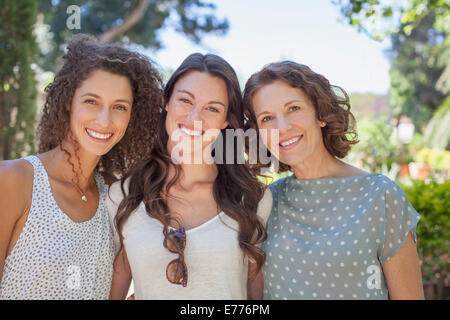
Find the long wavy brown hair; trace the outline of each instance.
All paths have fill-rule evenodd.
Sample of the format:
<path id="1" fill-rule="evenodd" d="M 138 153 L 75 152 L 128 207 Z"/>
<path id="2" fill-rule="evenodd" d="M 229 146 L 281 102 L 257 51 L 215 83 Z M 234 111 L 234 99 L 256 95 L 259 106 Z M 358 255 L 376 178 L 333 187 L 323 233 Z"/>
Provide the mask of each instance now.
<path id="1" fill-rule="evenodd" d="M 174 220 L 178 221 L 174 214 L 170 212 L 166 200 L 170 196 L 169 191 L 179 178 L 181 169 L 178 165 L 174 164 L 167 149 L 168 136 L 165 126 L 167 113 L 162 107 L 157 127 L 158 131 L 156 142 L 149 160 L 140 164 L 128 175 L 122 179 L 121 187 L 124 198 L 119 207 L 115 220 L 120 236 L 121 252 L 123 248 L 122 229 L 127 220 L 142 201 L 145 205 L 146 211 L 149 216 L 158 220 L 163 224 L 163 235 L 167 235 L 170 221 Z M 218 206 L 230 217 L 237 221 L 239 225 L 238 236 L 240 247 L 244 254 L 257 263 L 257 268 L 259 271 L 265 260 L 265 254 L 257 245 L 263 242 L 267 237 L 265 229 L 257 216 L 257 207 L 264 194 L 265 188 L 249 170 L 247 164 L 237 164 L 238 153 L 243 151 L 238 149 L 234 143 L 234 164 L 216 164 L 218 169 L 218 175 L 213 185 L 213 195 Z M 218 56 L 210 54 L 204 55 L 196 53 L 187 57 L 173 74 L 165 86 L 164 95 L 167 104 L 170 99 L 175 83 L 189 71 L 194 70 L 207 73 L 221 79 L 226 83 L 229 102 L 227 115 L 228 127 L 222 130 L 221 134 L 225 137 L 225 130 L 244 128 L 244 117 L 240 87 L 234 70 L 225 60 Z M 175 176 L 168 181 L 169 169 L 172 165 L 175 169 Z M 129 190 L 127 195 L 123 185 L 129 177 Z M 223 143 L 223 155 L 227 154 L 227 144 Z"/>
<path id="2" fill-rule="evenodd" d="M 332 156 L 339 158 L 344 158 L 350 150 L 352 145 L 358 143 L 357 134 L 354 127 L 356 122 L 354 117 L 350 110 L 350 103 L 349 98 L 345 90 L 337 86 L 333 85 L 323 76 L 311 70 L 308 66 L 290 61 L 283 61 L 268 64 L 261 70 L 253 74 L 247 82 L 244 91 L 244 109 L 246 120 L 246 129 L 252 128 L 257 129 L 256 117 L 253 110 L 253 97 L 257 90 L 277 80 L 283 80 L 291 86 L 295 88 L 301 88 L 313 104 L 317 119 L 326 122 L 326 126 L 322 128 L 322 136 L 325 147 Z M 286 164 L 280 163 L 278 172 L 289 171 L 290 167 Z M 251 168 L 256 171 L 265 166 L 259 163 Z"/>
<path id="3" fill-rule="evenodd" d="M 78 174 L 72 161 L 72 155 L 79 164 L 80 159 L 77 154 L 77 143 L 74 144 L 76 154 L 72 154 L 62 146 L 62 142 L 70 137 L 70 114 L 73 97 L 75 92 L 94 70 L 99 69 L 115 74 L 127 77 L 131 84 L 133 95 L 133 104 L 129 123 L 126 132 L 121 140 L 106 154 L 101 157 L 96 169 L 109 176 L 116 175 L 122 176 L 138 161 L 148 159 L 156 132 L 157 121 L 163 101 L 163 83 L 157 70 L 149 59 L 144 56 L 121 47 L 115 44 L 101 44 L 92 36 L 81 34 L 73 37 L 67 48 L 67 52 L 63 57 L 64 62 L 62 67 L 55 76 L 54 81 L 45 88 L 46 98 L 42 116 L 37 131 L 39 142 L 39 154 L 59 146 L 68 155 L 68 160 L 77 178 Z"/>

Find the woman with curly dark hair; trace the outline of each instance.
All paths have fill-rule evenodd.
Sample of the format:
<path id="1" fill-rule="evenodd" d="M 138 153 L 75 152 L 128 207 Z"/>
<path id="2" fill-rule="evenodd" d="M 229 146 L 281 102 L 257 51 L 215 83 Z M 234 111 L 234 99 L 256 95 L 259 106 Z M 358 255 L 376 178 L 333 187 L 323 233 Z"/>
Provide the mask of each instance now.
<path id="1" fill-rule="evenodd" d="M 38 127 L 39 154 L 16 160 L 0 162 L 0 278 L 0 299 L 108 299 L 112 277 L 114 256 L 113 235 L 105 203 L 108 189 L 105 179 L 111 184 L 115 176 L 123 176 L 136 161 L 148 159 L 154 138 L 158 113 L 163 101 L 162 82 L 158 73 L 147 58 L 116 45 L 103 45 L 88 35 L 78 35 L 71 40 L 64 56 L 64 63 L 54 80 L 46 89 L 47 94 L 42 117 Z"/>
<path id="2" fill-rule="evenodd" d="M 423 299 L 420 268 L 415 243 L 415 227 L 420 217 L 408 201 L 403 190 L 387 177 L 377 173 L 368 173 L 339 160 L 346 156 L 352 144 L 357 142 L 348 96 L 341 88 L 330 85 L 329 81 L 306 66 L 290 61 L 271 63 L 250 77 L 244 90 L 244 102 L 248 128 L 258 128 L 262 140 L 269 150 L 280 162 L 280 171 L 293 171 L 293 175 L 280 179 L 269 186 L 273 196 L 273 205 L 267 226 L 268 238 L 264 246 L 268 258 L 263 268 L 264 280 L 264 298 L 269 299 L 387 299 Z"/>
<path id="3" fill-rule="evenodd" d="M 265 238 L 265 222 L 270 209 L 266 204 L 271 202 L 265 188 L 249 170 L 246 164 L 236 161 L 245 151 L 233 143 L 216 144 L 220 135 L 224 137 L 227 130 L 243 129 L 244 123 L 241 92 L 234 69 L 223 59 L 213 54 L 204 55 L 197 53 L 186 58 L 169 80 L 165 87 L 165 106 L 160 115 L 157 140 L 149 160 L 142 163 L 127 177 L 111 186 L 108 204 L 112 221 L 117 225 L 118 233 L 116 240 L 120 249 L 115 264 L 115 270 L 111 292 L 111 299 L 124 299 L 133 278 L 136 299 L 235 299 L 262 298 L 262 274 L 260 270 L 266 257 L 260 247 Z M 223 164 L 216 157 L 219 153 L 232 160 Z M 195 161 L 196 154 L 200 155 L 199 161 Z"/>

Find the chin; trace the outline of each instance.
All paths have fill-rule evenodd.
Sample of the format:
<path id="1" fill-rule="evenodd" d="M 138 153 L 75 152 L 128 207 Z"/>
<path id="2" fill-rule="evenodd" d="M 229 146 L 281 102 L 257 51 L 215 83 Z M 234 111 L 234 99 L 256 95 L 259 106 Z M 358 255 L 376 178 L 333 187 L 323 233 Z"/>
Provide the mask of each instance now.
<path id="1" fill-rule="evenodd" d="M 80 148 L 81 149 L 85 150 L 84 151 L 93 155 L 101 157 L 111 151 L 111 150 L 114 146 L 114 145 L 111 147 L 105 147 L 107 146 L 101 147 L 97 147 L 90 145 L 86 144 L 85 146 L 81 145 Z"/>
<path id="2" fill-rule="evenodd" d="M 292 157 L 286 156 L 288 157 L 280 157 L 279 160 L 282 163 L 292 167 L 298 164 L 298 163 L 305 162 L 305 157 L 301 157 L 297 156 L 296 157 Z"/>

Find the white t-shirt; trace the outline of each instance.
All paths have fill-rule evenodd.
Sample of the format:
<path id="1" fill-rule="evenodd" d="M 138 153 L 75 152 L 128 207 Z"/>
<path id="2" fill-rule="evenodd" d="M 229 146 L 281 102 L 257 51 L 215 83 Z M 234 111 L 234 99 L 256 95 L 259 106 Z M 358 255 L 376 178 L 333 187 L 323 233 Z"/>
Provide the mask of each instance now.
<path id="1" fill-rule="evenodd" d="M 169 252 L 163 245 L 164 238 L 162 224 L 156 219 L 149 217 L 142 202 L 135 211 L 131 214 L 123 228 L 124 245 L 129 262 L 132 274 L 136 299 L 205 299 L 212 300 L 247 299 L 248 257 L 243 254 L 238 241 L 238 223 L 223 212 L 195 228 L 186 231 L 186 246 L 184 254 L 188 272 L 187 287 L 170 283 L 166 277 L 166 266 L 174 259 L 178 258 L 177 254 Z M 119 205 L 123 198 L 119 181 L 111 186 L 107 204 L 115 235 L 116 251 L 119 247 L 119 238 L 113 222 Z M 268 188 L 258 206 L 258 216 L 265 227 L 272 206 L 272 196 Z M 124 187 L 128 190 L 127 182 Z"/>

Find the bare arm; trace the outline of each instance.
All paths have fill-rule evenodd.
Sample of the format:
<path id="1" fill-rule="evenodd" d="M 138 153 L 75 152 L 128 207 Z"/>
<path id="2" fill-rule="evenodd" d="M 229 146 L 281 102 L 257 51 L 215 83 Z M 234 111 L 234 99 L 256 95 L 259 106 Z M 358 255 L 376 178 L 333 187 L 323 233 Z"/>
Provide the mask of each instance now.
<path id="1" fill-rule="evenodd" d="M 263 298 L 263 291 L 264 285 L 263 274 L 262 270 L 259 271 L 256 276 L 252 280 L 251 275 L 256 272 L 256 264 L 254 263 L 249 262 L 248 273 L 247 294 L 247 299 L 250 300 L 262 300 Z"/>
<path id="2" fill-rule="evenodd" d="M 26 166 L 15 159 L 14 161 L 4 161 L 0 162 L 0 279 L 1 281 L 5 261 L 11 245 L 11 239 L 17 223 L 20 218 L 29 211 L 29 204 L 31 196 L 30 184 L 32 190 L 33 176 L 32 171 L 28 172 Z"/>
<path id="3" fill-rule="evenodd" d="M 131 271 L 125 250 L 124 248 L 119 254 L 115 260 L 114 265 L 113 279 L 112 280 L 110 295 L 109 300 L 124 300 L 126 297 L 131 284 L 132 276 Z"/>
<path id="4" fill-rule="evenodd" d="M 411 232 L 410 231 L 401 250 L 390 259 L 383 265 L 383 270 L 386 280 L 390 299 L 397 300 L 423 300 L 424 296 L 421 273 L 417 251 Z"/>

